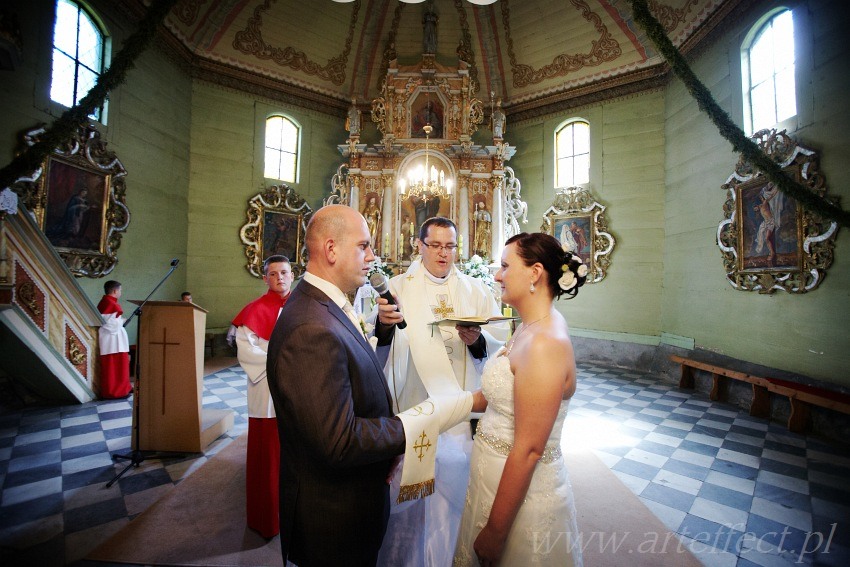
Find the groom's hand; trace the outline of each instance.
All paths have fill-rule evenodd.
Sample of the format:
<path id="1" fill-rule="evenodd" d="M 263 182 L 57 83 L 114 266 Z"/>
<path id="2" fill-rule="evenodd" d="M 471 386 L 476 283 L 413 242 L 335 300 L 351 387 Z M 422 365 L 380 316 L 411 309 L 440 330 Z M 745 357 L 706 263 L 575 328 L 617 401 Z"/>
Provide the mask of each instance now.
<path id="1" fill-rule="evenodd" d="M 400 454 L 401 455 L 396 456 L 390 468 L 387 476 L 385 480 L 388 485 L 392 484 L 392 480 L 400 466 L 404 455 Z"/>

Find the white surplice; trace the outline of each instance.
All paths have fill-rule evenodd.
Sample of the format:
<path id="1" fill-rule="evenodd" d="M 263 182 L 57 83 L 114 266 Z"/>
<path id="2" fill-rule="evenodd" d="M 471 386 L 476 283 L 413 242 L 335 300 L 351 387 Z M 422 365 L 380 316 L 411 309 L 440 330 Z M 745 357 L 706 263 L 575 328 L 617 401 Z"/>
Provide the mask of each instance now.
<path id="1" fill-rule="evenodd" d="M 428 273 L 419 261 L 414 261 L 406 273 L 390 280 L 390 290 L 400 301 L 407 325 L 405 330 L 395 329 L 385 369 L 396 412 L 401 412 L 421 403 L 430 396 L 438 395 L 445 385 L 432 378 L 431 384 L 425 383 L 417 370 L 410 342 L 437 337 L 444 345 L 435 356 L 443 355 L 454 376 L 444 378 L 454 380 L 460 389 L 474 391 L 480 387 L 480 374 L 485 361 L 473 358 L 453 326 L 431 326 L 430 322 L 447 317 L 488 317 L 500 314 L 498 305 L 487 285 L 452 268 L 448 278 L 438 279 Z M 395 501 L 399 488 L 399 474 L 394 478 L 391 487 L 392 509 L 387 532 L 378 561 L 379 565 L 406 565 L 439 566 L 451 564 L 467 482 L 472 445 L 470 424 L 465 422 L 440 435 L 437 444 L 435 493 L 425 498 L 396 505 Z M 508 336 L 508 324 L 482 326 L 488 353 L 495 353 Z"/>

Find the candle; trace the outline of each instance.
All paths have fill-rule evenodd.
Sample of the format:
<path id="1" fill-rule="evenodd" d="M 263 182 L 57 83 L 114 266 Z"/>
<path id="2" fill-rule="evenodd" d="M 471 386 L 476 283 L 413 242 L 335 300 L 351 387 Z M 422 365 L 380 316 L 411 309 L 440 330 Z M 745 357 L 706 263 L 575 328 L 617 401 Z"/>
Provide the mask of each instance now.
<path id="1" fill-rule="evenodd" d="M 463 258 L 463 235 L 459 235 L 458 248 L 458 258 L 461 259 Z"/>
<path id="2" fill-rule="evenodd" d="M 400 263 L 403 259 L 404 250 L 403 233 L 399 233 L 399 257 L 398 259 Z"/>
<path id="3" fill-rule="evenodd" d="M 385 232 L 384 236 L 384 240 L 382 248 L 384 251 L 384 256 L 389 257 L 391 248 L 390 247 L 389 236 L 388 232 Z"/>
<path id="4" fill-rule="evenodd" d="M 513 312 L 512 307 L 508 306 L 503 308 L 503 316 L 508 317 L 513 317 Z M 515 321 L 511 321 L 510 329 L 509 327 L 508 332 L 508 339 L 513 334 L 513 330 L 515 325 Z"/>

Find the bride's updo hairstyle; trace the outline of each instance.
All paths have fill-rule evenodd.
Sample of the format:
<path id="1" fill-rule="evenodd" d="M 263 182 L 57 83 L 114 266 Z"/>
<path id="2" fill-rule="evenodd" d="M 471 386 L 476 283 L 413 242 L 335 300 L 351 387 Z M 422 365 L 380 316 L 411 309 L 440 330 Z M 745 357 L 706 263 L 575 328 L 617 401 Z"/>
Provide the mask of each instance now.
<path id="1" fill-rule="evenodd" d="M 547 277 L 546 281 L 554 298 L 558 300 L 563 294 L 571 298 L 576 296 L 580 287 L 586 282 L 588 269 L 579 256 L 564 250 L 558 240 L 550 235 L 542 233 L 527 233 L 523 232 L 513 236 L 507 240 L 506 244 L 515 244 L 517 253 L 527 267 L 539 262 L 544 267 Z"/>

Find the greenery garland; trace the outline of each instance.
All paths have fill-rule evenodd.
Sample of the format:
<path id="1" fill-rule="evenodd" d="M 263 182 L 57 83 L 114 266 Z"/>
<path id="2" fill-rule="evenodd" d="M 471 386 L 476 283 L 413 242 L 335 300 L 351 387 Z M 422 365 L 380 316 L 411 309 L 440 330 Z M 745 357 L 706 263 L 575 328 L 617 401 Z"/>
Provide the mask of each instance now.
<path id="1" fill-rule="evenodd" d="M 116 55 L 107 71 L 100 75 L 94 87 L 74 106 L 65 111 L 44 133 L 39 136 L 39 140 L 16 157 L 0 171 L 0 188 L 9 186 L 22 177 L 29 176 L 39 169 L 54 149 L 62 146 L 73 137 L 78 127 L 87 121 L 90 114 L 103 104 L 110 91 L 124 82 L 127 71 L 132 68 L 136 59 L 147 47 L 156 35 L 157 29 L 177 0 L 154 0 L 136 32 L 126 40 L 120 52 Z"/>
<path id="2" fill-rule="evenodd" d="M 696 101 L 700 109 L 705 112 L 717 127 L 721 135 L 732 145 L 734 150 L 761 171 L 785 194 L 792 197 L 809 209 L 844 226 L 850 226 L 850 214 L 834 203 L 814 193 L 795 180 L 783 174 L 781 167 L 765 154 L 753 140 L 747 137 L 744 133 L 720 107 L 707 89 L 694 74 L 682 55 L 670 40 L 662 26 L 650 12 L 646 0 L 630 0 L 635 20 L 644 30 L 648 36 Z"/>

